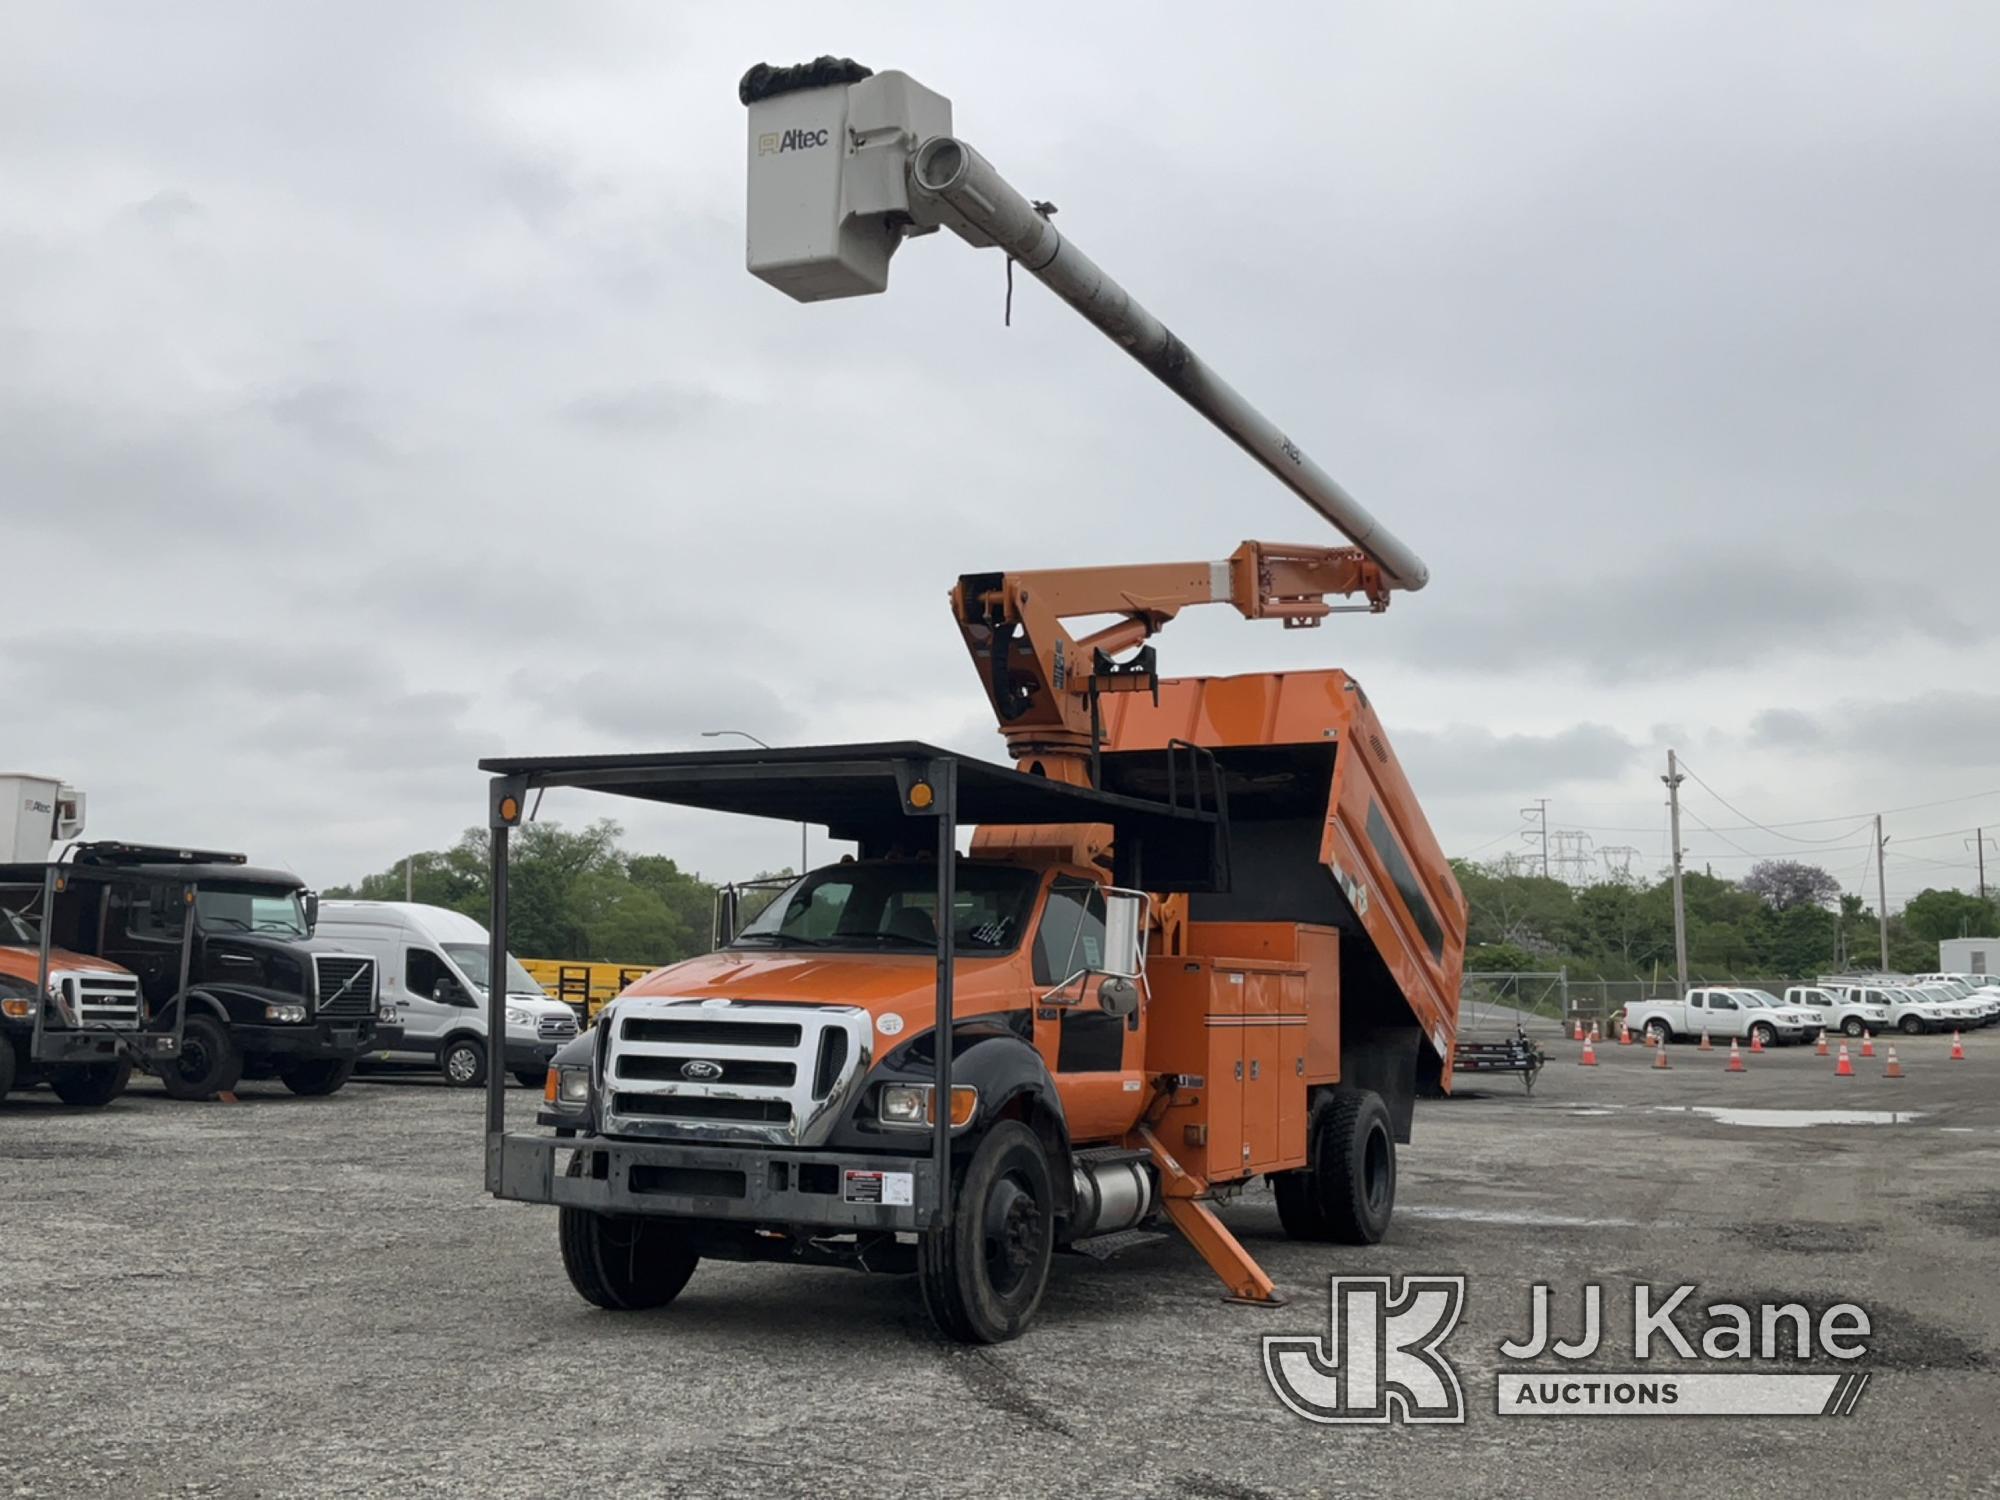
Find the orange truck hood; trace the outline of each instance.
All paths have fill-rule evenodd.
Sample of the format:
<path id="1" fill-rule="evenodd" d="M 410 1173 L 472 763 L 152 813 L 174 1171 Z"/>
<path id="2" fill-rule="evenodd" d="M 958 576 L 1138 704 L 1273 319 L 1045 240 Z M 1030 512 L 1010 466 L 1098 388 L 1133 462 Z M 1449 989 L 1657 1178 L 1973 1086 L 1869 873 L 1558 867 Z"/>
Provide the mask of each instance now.
<path id="1" fill-rule="evenodd" d="M 51 972 L 65 970 L 125 975 L 130 972 L 121 966 L 100 958 L 78 954 L 62 948 L 51 948 L 49 961 Z M 33 982 L 37 979 L 39 968 L 39 951 L 15 946 L 0 946 L 0 974 Z"/>
<path id="2" fill-rule="evenodd" d="M 928 1030 L 934 1022 L 935 959 L 927 954 L 836 953 L 786 951 L 710 954 L 659 970 L 625 990 L 622 997 L 726 998 L 743 1002 L 857 1005 L 878 1017 L 894 1012 L 904 1022 L 899 1032 L 907 1037 Z M 1027 997 L 1013 959 L 960 960 L 955 969 L 954 1014 L 960 1018 L 1023 1006 Z"/>

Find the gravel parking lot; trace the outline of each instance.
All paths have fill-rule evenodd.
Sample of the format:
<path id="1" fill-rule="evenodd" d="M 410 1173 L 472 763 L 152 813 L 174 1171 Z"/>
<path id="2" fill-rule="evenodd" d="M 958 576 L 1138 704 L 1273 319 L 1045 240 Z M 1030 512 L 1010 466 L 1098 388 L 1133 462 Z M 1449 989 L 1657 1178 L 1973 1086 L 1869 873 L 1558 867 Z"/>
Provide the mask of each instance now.
<path id="1" fill-rule="evenodd" d="M 1267 1196 L 1248 1196 L 1226 1213 L 1292 1301 L 1277 1311 L 1228 1305 L 1190 1249 L 1166 1237 L 1106 1261 L 1062 1256 L 1036 1329 L 1011 1346 L 971 1351 L 935 1342 L 909 1282 L 819 1270 L 705 1264 L 675 1307 L 634 1317 L 596 1312 L 571 1293 L 557 1260 L 552 1210 L 492 1202 L 480 1188 L 480 1099 L 416 1077 L 359 1081 L 325 1101 L 251 1085 L 237 1104 L 176 1105 L 148 1082 L 102 1113 L 66 1111 L 44 1092 L 0 1102 L 0 1494 L 186 1496 L 920 1494 L 1194 1496 L 1683 1493 L 2000 1493 L 2000 1033 L 1986 1032 L 1953 1064 L 1945 1037 L 1898 1041 L 1908 1079 L 1884 1081 L 1879 1058 L 1849 1082 L 1803 1047 L 1755 1059 L 1747 1077 L 1725 1076 L 1722 1055 L 1672 1048 L 1672 1070 L 1651 1072 L 1648 1049 L 1607 1047 L 1593 1072 L 1561 1041 L 1532 1099 L 1510 1078 L 1420 1109 L 1390 1242 L 1363 1252 L 1287 1242 Z M 1700 1282 L 1703 1298 L 1858 1301 L 1874 1316 L 1870 1386 L 1852 1418 L 1787 1420 L 1501 1419 L 1493 1411 L 1498 1342 L 1524 1332 L 1530 1282 L 1605 1282 L 1614 1368 L 1630 1367 L 1628 1284 Z M 1465 1273 L 1469 1302 L 1447 1350 L 1463 1376 L 1471 1415 L 1464 1427 L 1315 1427 L 1282 1410 L 1260 1371 L 1260 1334 L 1326 1332 L 1329 1273 Z M 1797 1124 L 1789 1110 L 1906 1111 L 1890 1123 Z M 1573 1292 L 1557 1303 L 1559 1332 L 1577 1318 Z"/>

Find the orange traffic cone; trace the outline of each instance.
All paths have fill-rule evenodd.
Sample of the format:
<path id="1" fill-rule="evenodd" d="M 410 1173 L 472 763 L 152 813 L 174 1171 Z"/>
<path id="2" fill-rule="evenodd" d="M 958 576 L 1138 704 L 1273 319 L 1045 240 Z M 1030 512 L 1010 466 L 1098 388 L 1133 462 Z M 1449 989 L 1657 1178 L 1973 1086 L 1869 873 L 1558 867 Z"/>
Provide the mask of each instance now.
<path id="1" fill-rule="evenodd" d="M 1584 1028 L 1580 1017 L 1575 1020 L 1574 1033 L 1572 1039 L 1573 1041 L 1582 1042 L 1585 1038 Z"/>
<path id="2" fill-rule="evenodd" d="M 1887 1049 L 1887 1058 L 1883 1077 L 1899 1079 L 1905 1077 L 1894 1047 L 1891 1043 Z"/>
<path id="3" fill-rule="evenodd" d="M 1822 1027 L 1819 1033 L 1815 1051 L 1815 1055 L 1825 1057 L 1829 1055 L 1829 1049 L 1825 1031 Z"/>
<path id="4" fill-rule="evenodd" d="M 1594 1048 L 1594 1038 L 1588 1035 L 1584 1038 L 1582 1051 L 1579 1061 L 1580 1066 L 1598 1066 L 1598 1061 Z"/>
<path id="5" fill-rule="evenodd" d="M 1602 1040 L 1602 1034 L 1597 1023 L 1593 1022 L 1589 1030 L 1587 1039 L 1593 1043 L 1598 1042 Z"/>
<path id="6" fill-rule="evenodd" d="M 1871 1058 L 1875 1056 L 1875 1050 L 1873 1046 L 1872 1033 L 1864 1030 L 1860 1056 L 1864 1058 Z"/>
<path id="7" fill-rule="evenodd" d="M 1708 1030 L 1704 1028 L 1698 1047 L 1698 1051 L 1708 1052 L 1713 1050 L 1710 1034 Z"/>
<path id="8" fill-rule="evenodd" d="M 1732 1038 L 1729 1053 L 1729 1061 L 1725 1071 L 1731 1073 L 1742 1073 L 1746 1071 L 1741 1052 L 1736 1040 Z"/>
<path id="9" fill-rule="evenodd" d="M 1619 1045 L 1627 1046 L 1632 1045 L 1632 1038 L 1628 1027 L 1621 1021 L 1619 1039 Z"/>
<path id="10" fill-rule="evenodd" d="M 1844 1040 L 1840 1046 L 1834 1076 L 1841 1078 L 1850 1078 L 1855 1076 L 1847 1045 Z"/>
<path id="11" fill-rule="evenodd" d="M 1651 1030 L 1648 1029 L 1642 1033 L 1641 1039 L 1644 1045 L 1650 1048 L 1656 1045 L 1656 1038 Z"/>
<path id="12" fill-rule="evenodd" d="M 1952 1049 L 1949 1055 L 1950 1060 L 1964 1060 L 1965 1055 L 1960 1034 L 1956 1029 L 1954 1032 Z"/>
<path id="13" fill-rule="evenodd" d="M 1667 1057 L 1667 1046 L 1662 1043 L 1655 1047 L 1655 1057 L 1652 1067 L 1656 1070 L 1669 1068 L 1670 1064 Z"/>

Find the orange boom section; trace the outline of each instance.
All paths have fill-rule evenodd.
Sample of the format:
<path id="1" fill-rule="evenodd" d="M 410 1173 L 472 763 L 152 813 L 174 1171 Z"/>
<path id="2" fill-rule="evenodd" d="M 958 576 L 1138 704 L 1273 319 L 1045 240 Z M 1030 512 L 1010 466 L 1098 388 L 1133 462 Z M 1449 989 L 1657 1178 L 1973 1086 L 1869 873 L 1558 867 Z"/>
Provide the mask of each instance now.
<path id="1" fill-rule="evenodd" d="M 1160 680 L 1157 705 L 1148 694 L 1124 693 L 1104 698 L 1103 776 L 1107 789 L 1185 798 L 1201 783 L 1207 754 L 1214 757 L 1209 775 L 1227 791 L 1232 876 L 1228 891 L 1189 898 L 1185 950 L 1191 954 L 1304 964 L 1310 976 L 1307 1069 L 1314 1080 L 1343 1072 L 1356 1083 L 1358 1041 L 1415 1024 L 1426 1044 L 1418 1077 L 1448 1087 L 1467 925 L 1465 900 L 1365 693 L 1344 671 L 1321 671 Z M 1337 932 L 1338 965 L 1327 962 Z"/>

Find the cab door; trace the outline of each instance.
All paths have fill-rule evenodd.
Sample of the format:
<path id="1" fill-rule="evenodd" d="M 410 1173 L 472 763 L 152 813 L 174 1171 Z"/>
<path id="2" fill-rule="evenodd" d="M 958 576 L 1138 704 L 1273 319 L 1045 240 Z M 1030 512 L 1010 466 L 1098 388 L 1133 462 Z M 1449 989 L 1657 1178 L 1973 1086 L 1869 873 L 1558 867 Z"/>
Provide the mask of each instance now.
<path id="1" fill-rule="evenodd" d="M 1740 1039 L 1746 1035 L 1746 1014 L 1740 1002 L 1733 996 L 1721 991 L 1706 991 L 1707 1013 L 1705 1022 L 1712 1035 L 1719 1035 Z"/>
<path id="2" fill-rule="evenodd" d="M 1142 1098 L 1143 1004 L 1124 1017 L 1104 1010 L 1101 1003 L 1106 944 L 1102 887 L 1086 878 L 1058 875 L 1051 884 L 1031 945 L 1032 978 L 1036 986 L 1035 1043 L 1057 1081 L 1073 1141 L 1119 1139 L 1136 1123 Z"/>

